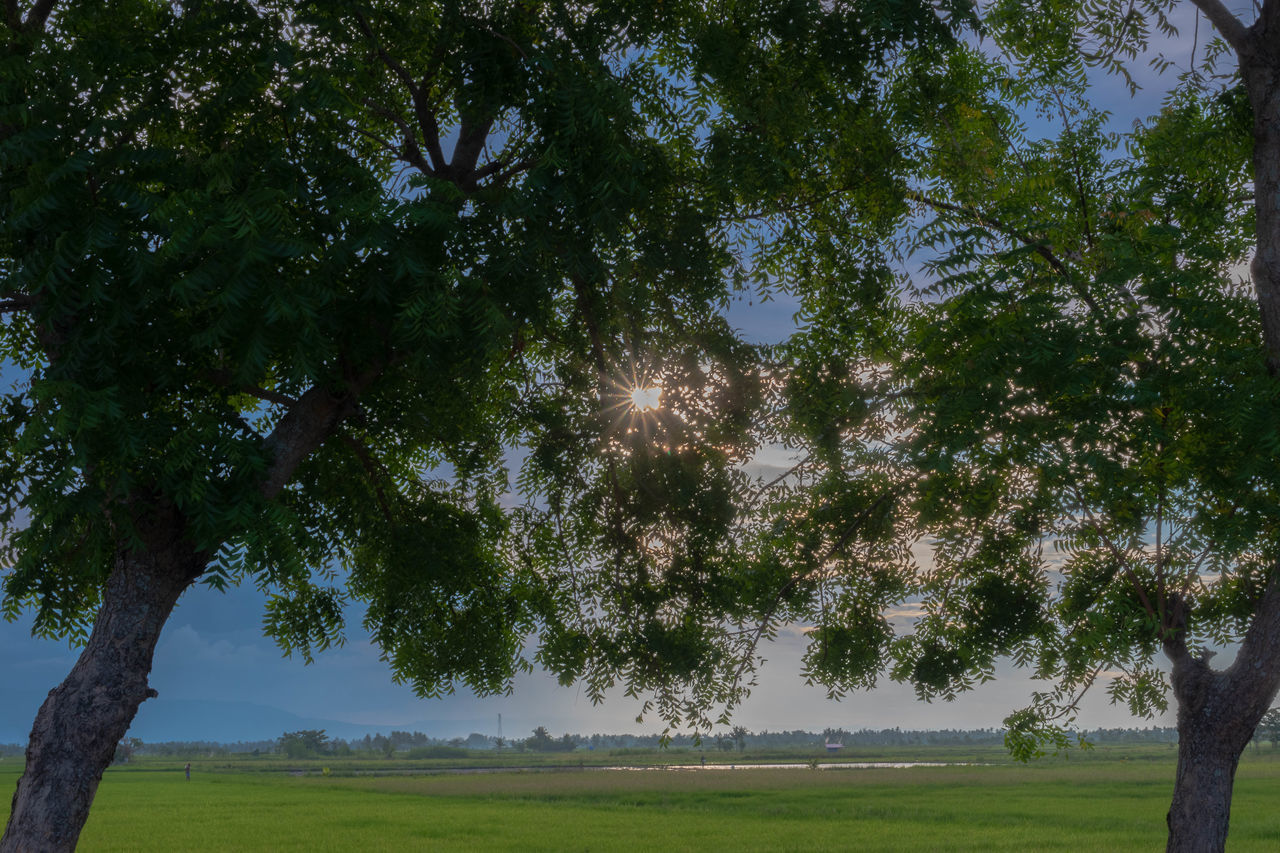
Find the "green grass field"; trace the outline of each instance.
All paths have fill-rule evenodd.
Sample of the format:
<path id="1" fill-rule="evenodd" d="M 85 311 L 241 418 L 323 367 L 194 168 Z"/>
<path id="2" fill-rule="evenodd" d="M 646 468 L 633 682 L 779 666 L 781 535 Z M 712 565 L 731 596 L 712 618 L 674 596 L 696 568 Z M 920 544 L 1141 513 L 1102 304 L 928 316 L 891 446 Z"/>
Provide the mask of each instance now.
<path id="1" fill-rule="evenodd" d="M 510 771 L 498 773 L 403 775 L 403 762 L 380 762 L 373 768 L 333 762 L 332 775 L 320 775 L 321 762 L 294 762 L 296 776 L 278 759 L 195 759 L 190 783 L 182 779 L 182 760 L 146 760 L 107 772 L 82 839 L 81 850 L 515 850 L 526 851 L 804 850 L 917 851 L 1149 850 L 1161 848 L 1174 765 L 1172 753 L 1165 746 L 1099 749 L 1032 765 L 856 770 L 756 770 L 696 772 L 669 770 Z M 1237 781 L 1229 851 L 1272 851 L 1280 847 L 1280 760 L 1266 754 L 1245 756 Z M 0 761 L 1 815 L 6 813 L 19 762 Z M 372 769 L 402 775 L 344 775 Z"/>

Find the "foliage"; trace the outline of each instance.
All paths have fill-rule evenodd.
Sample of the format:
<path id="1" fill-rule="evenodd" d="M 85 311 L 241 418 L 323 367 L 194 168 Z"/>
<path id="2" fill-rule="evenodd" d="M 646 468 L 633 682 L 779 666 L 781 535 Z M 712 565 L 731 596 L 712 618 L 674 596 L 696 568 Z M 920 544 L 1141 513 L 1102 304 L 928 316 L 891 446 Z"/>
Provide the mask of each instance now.
<path id="1" fill-rule="evenodd" d="M 312 757 L 332 751 L 333 744 L 323 730 L 301 730 L 293 732 L 286 732 L 278 739 L 277 746 L 278 751 L 290 758 Z"/>
<path id="2" fill-rule="evenodd" d="M 806 673 L 838 696 L 885 676 L 915 684 L 921 697 L 947 699 L 994 676 L 998 661 L 1010 660 L 1049 684 L 1008 721 L 1010 747 L 1023 758 L 1076 741 L 1067 729 L 1083 692 L 1100 679 L 1111 696 L 1144 717 L 1165 709 L 1169 684 L 1155 656 L 1174 639 L 1196 651 L 1241 638 L 1277 557 L 1280 396 L 1267 366 L 1255 294 L 1245 270 L 1254 242 L 1251 116 L 1237 78 L 1225 73 L 1184 74 L 1156 114 L 1122 133 L 1109 129 L 1107 114 L 1089 102 L 1088 65 L 1099 57 L 1082 50 L 1069 9 L 1035 16 L 1018 4 L 997 4 L 982 26 L 991 44 L 959 46 L 940 63 L 903 63 L 904 87 L 891 89 L 911 208 L 888 246 L 876 231 L 846 232 L 865 252 L 864 276 L 885 282 L 873 297 L 833 279 L 797 282 L 806 328 L 786 345 L 788 407 L 780 438 L 802 460 L 772 498 L 776 524 L 754 546 L 788 562 L 777 617 L 813 624 Z M 1040 49 L 1044 27 L 1062 27 L 1060 51 Z M 1123 44 L 1141 47 L 1129 34 L 1112 34 Z"/>
<path id="3" fill-rule="evenodd" d="M 531 736 L 524 741 L 526 748 L 535 752 L 571 752 L 577 748 L 577 742 L 572 736 L 566 733 L 559 739 L 554 739 L 545 727 L 537 726 Z"/>
<path id="4" fill-rule="evenodd" d="M 1280 747 L 1280 709 L 1272 709 L 1265 714 L 1256 731 L 1255 738 L 1260 740 L 1264 738 L 1268 740 L 1273 748 Z"/>
<path id="5" fill-rule="evenodd" d="M 587 684 L 594 700 L 619 680 L 635 693 L 658 689 L 661 714 L 674 721 L 739 697 L 744 624 L 772 590 L 745 558 L 733 526 L 746 491 L 740 466 L 757 448 L 751 421 L 770 384 L 758 349 L 740 340 L 720 314 L 735 291 L 770 287 L 815 234 L 774 229 L 787 205 L 848 189 L 832 212 L 891 222 L 893 161 L 861 154 L 892 151 L 878 94 L 883 73 L 909 51 L 928 56 L 950 41 L 949 25 L 968 16 L 965 3 L 701 4 L 403 3 L 261 2 L 175 5 L 118 0 L 44 5 L 6 23 L 0 55 L 0 354 L 28 377 L 3 399 L 0 516 L 4 537 L 3 612 L 33 609 L 37 633 L 84 639 L 117 562 L 179 541 L 212 587 L 251 582 L 267 594 L 265 630 L 302 658 L 342 640 L 348 605 L 357 604 L 395 674 L 429 697 L 463 683 L 480 692 L 503 691 L 533 661 Z M 662 415 L 643 421 L 616 405 L 636 377 L 663 384 Z M 512 509 L 503 452 L 513 444 L 528 447 L 517 481 L 527 505 Z"/>

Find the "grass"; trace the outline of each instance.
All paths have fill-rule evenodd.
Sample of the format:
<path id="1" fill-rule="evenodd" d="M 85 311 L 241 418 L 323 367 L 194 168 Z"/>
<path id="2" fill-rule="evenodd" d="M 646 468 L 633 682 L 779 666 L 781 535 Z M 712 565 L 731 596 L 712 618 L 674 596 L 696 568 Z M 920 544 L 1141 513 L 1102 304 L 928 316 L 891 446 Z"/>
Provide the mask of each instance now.
<path id="1" fill-rule="evenodd" d="M 1028 766 L 1014 765 L 861 770 L 762 770 L 735 772 L 623 771 L 602 770 L 381 776 L 289 774 L 267 760 L 196 760 L 191 782 L 183 781 L 180 760 L 152 760 L 108 771 L 81 840 L 81 850 L 410 850 L 633 851 L 735 849 L 754 851 L 823 850 L 1083 851 L 1159 849 L 1175 764 L 1167 747 L 1102 748 Z M 1246 754 L 1237 779 L 1229 851 L 1274 850 L 1280 834 L 1280 814 L 1273 808 L 1280 791 L 1280 759 Z M 0 762 L 0 784 L 7 792 L 16 780 L 18 762 Z M 7 793 L 0 797 L 0 818 L 7 809 Z"/>

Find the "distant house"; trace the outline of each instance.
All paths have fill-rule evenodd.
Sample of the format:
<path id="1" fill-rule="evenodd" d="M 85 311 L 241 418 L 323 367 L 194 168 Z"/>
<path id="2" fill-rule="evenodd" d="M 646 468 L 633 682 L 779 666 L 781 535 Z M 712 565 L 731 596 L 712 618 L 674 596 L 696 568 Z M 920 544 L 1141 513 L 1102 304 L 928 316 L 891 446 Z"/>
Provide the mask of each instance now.
<path id="1" fill-rule="evenodd" d="M 844 747 L 844 743 L 838 743 L 826 742 L 825 745 L 826 750 L 830 753 L 834 753 L 838 751 Z"/>

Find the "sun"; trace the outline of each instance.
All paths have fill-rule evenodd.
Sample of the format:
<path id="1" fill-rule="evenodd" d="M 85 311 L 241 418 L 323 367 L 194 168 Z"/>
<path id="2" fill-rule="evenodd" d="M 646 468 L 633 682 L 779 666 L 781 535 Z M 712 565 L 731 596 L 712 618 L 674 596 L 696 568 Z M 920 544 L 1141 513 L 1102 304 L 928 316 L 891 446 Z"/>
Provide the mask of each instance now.
<path id="1" fill-rule="evenodd" d="M 634 410 L 643 413 L 657 410 L 661 403 L 662 388 L 658 386 L 649 386 L 647 387 L 636 387 L 632 389 L 629 396 L 631 404 Z"/>

